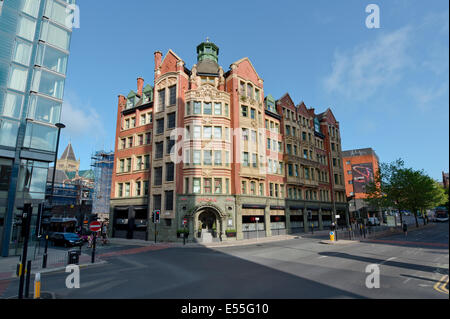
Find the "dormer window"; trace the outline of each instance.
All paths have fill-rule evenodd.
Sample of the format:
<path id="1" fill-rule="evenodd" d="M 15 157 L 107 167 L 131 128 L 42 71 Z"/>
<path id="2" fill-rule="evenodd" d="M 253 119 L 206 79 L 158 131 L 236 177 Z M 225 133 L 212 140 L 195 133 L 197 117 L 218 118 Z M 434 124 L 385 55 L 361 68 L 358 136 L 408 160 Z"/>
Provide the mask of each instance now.
<path id="1" fill-rule="evenodd" d="M 134 106 L 134 99 L 128 99 L 127 102 L 127 109 L 133 108 Z"/>

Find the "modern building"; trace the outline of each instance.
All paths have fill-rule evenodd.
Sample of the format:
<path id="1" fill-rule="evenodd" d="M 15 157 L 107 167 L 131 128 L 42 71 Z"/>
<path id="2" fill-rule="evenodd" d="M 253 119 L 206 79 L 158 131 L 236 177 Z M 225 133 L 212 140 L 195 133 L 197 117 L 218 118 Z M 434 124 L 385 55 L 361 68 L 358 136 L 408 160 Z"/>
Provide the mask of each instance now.
<path id="1" fill-rule="evenodd" d="M 9 0 L 0 2 L 0 173 L 0 224 L 1 256 L 8 256 L 10 251 L 15 251 L 21 240 L 13 221 L 18 208 L 25 203 L 33 203 L 33 214 L 37 214 L 37 205 L 45 200 L 47 172 L 50 163 L 54 161 L 58 130 L 55 124 L 59 122 L 61 111 L 71 35 L 72 31 L 67 18 L 71 11 L 66 9 L 69 4 L 74 4 L 75 0 Z"/>
<path id="2" fill-rule="evenodd" d="M 180 57 L 170 49 L 164 58 L 161 52 L 155 52 L 155 71 L 153 84 L 144 88 L 144 79 L 138 78 L 137 93 L 132 91 L 127 97 L 120 95 L 118 104 L 115 161 L 111 193 L 111 236 L 152 240 L 157 231 L 158 240 L 175 241 L 180 230 L 185 227 L 189 230 L 189 240 L 203 241 L 238 240 L 308 231 L 312 223 L 319 229 L 329 227 L 337 214 L 341 217 L 338 223 L 348 224 L 348 219 L 341 151 L 340 127 L 331 110 L 317 114 L 302 103 L 296 106 L 287 94 L 277 101 L 270 94 L 265 97 L 263 81 L 247 57 L 234 62 L 226 72 L 219 64 L 219 48 L 208 40 L 197 47 L 198 61 L 190 70 Z M 154 210 L 161 210 L 161 223 L 155 226 L 151 220 Z"/>
<path id="3" fill-rule="evenodd" d="M 346 151 L 342 152 L 344 164 L 345 180 L 346 194 L 349 199 L 349 209 L 352 217 L 357 219 L 371 217 L 375 215 L 381 219 L 381 215 L 377 208 L 369 207 L 364 200 L 367 196 L 365 187 L 368 183 L 373 181 L 379 169 L 379 157 L 372 148 L 366 148 L 364 149 L 359 149 Z"/>
<path id="4" fill-rule="evenodd" d="M 96 215 L 99 219 L 104 221 L 109 220 L 110 198 L 112 181 L 112 177 L 114 164 L 114 152 L 97 151 L 92 158 L 92 162 L 91 166 L 94 171 L 94 178 L 95 182 L 94 187 L 92 209 L 92 213 Z"/>

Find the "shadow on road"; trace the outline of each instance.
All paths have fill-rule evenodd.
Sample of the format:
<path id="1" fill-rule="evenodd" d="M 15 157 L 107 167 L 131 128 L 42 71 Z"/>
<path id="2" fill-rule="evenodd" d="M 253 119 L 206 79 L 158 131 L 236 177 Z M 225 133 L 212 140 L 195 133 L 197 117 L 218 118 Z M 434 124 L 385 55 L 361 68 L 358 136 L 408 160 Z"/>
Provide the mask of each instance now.
<path id="1" fill-rule="evenodd" d="M 448 269 L 439 267 L 413 264 L 403 262 L 391 261 L 387 261 L 383 259 L 372 258 L 368 257 L 358 256 L 345 253 L 333 252 L 320 252 L 319 255 L 338 258 L 342 258 L 360 261 L 369 264 L 381 264 L 389 266 L 408 269 L 417 271 L 430 272 L 430 273 L 437 272 L 441 274 L 448 274 Z"/>

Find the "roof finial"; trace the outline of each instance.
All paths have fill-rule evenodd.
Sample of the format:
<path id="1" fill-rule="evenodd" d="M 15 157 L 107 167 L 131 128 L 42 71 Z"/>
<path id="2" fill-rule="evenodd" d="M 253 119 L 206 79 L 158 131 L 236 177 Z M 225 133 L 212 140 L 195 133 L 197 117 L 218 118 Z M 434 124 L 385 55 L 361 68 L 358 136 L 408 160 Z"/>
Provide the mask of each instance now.
<path id="1" fill-rule="evenodd" d="M 209 43 L 210 42 L 210 38 L 208 37 L 206 37 L 206 42 Z"/>

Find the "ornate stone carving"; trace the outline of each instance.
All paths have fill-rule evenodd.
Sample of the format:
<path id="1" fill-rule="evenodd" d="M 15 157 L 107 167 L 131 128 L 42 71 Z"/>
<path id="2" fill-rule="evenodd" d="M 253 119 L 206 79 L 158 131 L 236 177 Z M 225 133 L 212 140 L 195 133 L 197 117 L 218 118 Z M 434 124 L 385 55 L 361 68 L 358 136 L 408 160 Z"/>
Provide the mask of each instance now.
<path id="1" fill-rule="evenodd" d="M 212 170 L 208 169 L 204 169 L 202 172 L 203 177 L 207 177 L 208 178 L 212 176 Z"/>

